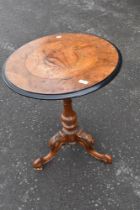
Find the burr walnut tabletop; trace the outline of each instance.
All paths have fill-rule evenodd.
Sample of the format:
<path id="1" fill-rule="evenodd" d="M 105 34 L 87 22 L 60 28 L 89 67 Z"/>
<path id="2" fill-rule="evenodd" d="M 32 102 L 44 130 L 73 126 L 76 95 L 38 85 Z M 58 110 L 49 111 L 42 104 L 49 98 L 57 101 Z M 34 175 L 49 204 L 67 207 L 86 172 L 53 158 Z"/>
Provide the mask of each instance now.
<path id="1" fill-rule="evenodd" d="M 5 65 L 3 76 L 5 81 L 9 87 L 13 89 L 17 92 L 24 95 L 36 98 L 45 99 L 59 99 L 70 98 L 78 96 L 83 95 L 96 90 L 102 87 L 112 80 L 117 73 L 119 69 L 119 55 L 118 51 L 114 45 L 104 39 L 94 35 L 89 34 L 67 33 L 46 36 L 30 42 L 26 44 L 17 50 L 10 56 Z"/>

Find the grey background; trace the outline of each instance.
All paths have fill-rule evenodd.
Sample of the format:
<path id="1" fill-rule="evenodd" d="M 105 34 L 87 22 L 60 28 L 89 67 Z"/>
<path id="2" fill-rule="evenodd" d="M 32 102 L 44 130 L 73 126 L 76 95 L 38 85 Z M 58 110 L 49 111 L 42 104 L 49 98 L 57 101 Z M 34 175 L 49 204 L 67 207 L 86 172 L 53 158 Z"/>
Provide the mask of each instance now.
<path id="1" fill-rule="evenodd" d="M 85 153 L 81 147 L 77 146 L 66 145 L 54 160 L 48 164 L 42 172 L 37 172 L 32 169 L 31 163 L 35 158 L 48 152 L 47 140 L 60 128 L 59 119 L 59 115 L 62 110 L 62 101 L 41 101 L 20 96 L 7 89 L 0 78 L 0 210 L 127 210 L 140 210 L 140 68 L 139 70 L 140 62 L 140 41 L 139 37 L 140 31 L 140 5 L 139 0 L 54 0 L 0 0 L 0 64 L 1 70 L 5 61 L 12 52 L 25 43 L 38 37 L 48 34 L 63 32 L 83 32 L 94 33 L 108 39 L 116 44 L 121 51 L 123 56 L 123 65 L 120 73 L 108 86 L 96 92 L 74 100 L 74 107 L 79 116 L 79 125 L 96 137 L 96 148 L 100 151 L 113 154 L 113 165 L 106 165 L 97 161 Z"/>

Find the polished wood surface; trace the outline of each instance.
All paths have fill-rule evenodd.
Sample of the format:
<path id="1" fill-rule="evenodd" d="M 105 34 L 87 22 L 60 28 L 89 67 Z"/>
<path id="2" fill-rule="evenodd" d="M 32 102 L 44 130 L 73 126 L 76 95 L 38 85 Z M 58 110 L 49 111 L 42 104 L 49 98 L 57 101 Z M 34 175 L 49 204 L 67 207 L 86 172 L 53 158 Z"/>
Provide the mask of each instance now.
<path id="1" fill-rule="evenodd" d="M 99 37 L 93 35 L 85 34 L 81 34 L 63 33 L 61 34 L 53 35 L 44 37 L 31 42 L 23 46 L 13 53 L 7 61 L 5 65 L 5 76 L 8 81 L 15 86 L 25 91 L 28 91 L 32 93 L 49 94 L 60 94 L 69 93 L 85 89 L 93 86 L 99 83 L 107 78 L 112 74 L 116 67 L 119 61 L 119 57 L 118 53 L 116 49 L 112 44 L 105 40 Z"/>
<path id="2" fill-rule="evenodd" d="M 78 128 L 77 116 L 72 107 L 72 102 L 70 98 L 86 94 L 102 87 L 113 79 L 119 67 L 120 55 L 115 47 L 109 42 L 97 36 L 86 34 L 79 34 L 66 33 L 54 35 L 44 37 L 31 42 L 21 47 L 10 56 L 5 65 L 3 72 L 3 78 L 7 85 L 15 91 L 23 95 L 43 99 L 64 99 L 64 110 L 61 116 L 62 129 L 50 139 L 49 143 L 50 151 L 47 155 L 37 159 L 33 163 L 33 167 L 38 170 L 42 170 L 44 165 L 50 161 L 58 152 L 63 144 L 70 143 L 78 143 L 93 157 L 106 163 L 112 163 L 112 157 L 109 155 L 97 152 L 94 148 L 94 138 L 89 134 Z"/>
<path id="3" fill-rule="evenodd" d="M 93 144 L 95 143 L 95 139 L 89 134 L 78 128 L 77 117 L 76 113 L 74 112 L 72 107 L 72 103 L 71 99 L 65 99 L 64 102 L 64 110 L 61 116 L 62 130 L 60 131 L 49 140 L 49 146 L 51 150 L 50 151 L 47 155 L 37 159 L 33 162 L 33 167 L 37 170 L 42 170 L 45 164 L 49 162 L 57 153 L 59 151 L 63 144 L 70 143 L 75 143 L 79 144 L 93 157 L 104 162 L 104 163 L 108 163 L 111 164 L 112 162 L 112 158 L 110 155 L 104 154 L 98 152 L 94 149 Z"/>

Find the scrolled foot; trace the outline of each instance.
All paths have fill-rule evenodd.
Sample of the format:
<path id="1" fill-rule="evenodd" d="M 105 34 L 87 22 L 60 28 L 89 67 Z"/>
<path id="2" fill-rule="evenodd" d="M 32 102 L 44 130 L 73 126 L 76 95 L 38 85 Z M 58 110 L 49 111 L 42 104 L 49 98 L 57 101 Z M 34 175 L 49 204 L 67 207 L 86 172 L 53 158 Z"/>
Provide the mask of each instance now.
<path id="1" fill-rule="evenodd" d="M 43 157 L 36 159 L 33 163 L 33 167 L 34 169 L 39 171 L 43 170 L 45 164 L 47 163 L 54 157 L 56 153 L 53 153 L 52 150 L 49 154 Z"/>
<path id="2" fill-rule="evenodd" d="M 108 164 L 112 164 L 112 156 L 108 155 L 109 154 L 104 154 L 100 153 L 93 149 L 92 150 L 88 150 L 88 153 L 92 156 L 98 160 L 103 161 L 103 162 Z"/>
<path id="3" fill-rule="evenodd" d="M 111 156 L 107 154 L 103 154 L 98 152 L 93 148 L 91 143 L 89 143 L 86 141 L 82 139 L 80 139 L 78 143 L 87 151 L 90 155 L 98 160 L 103 161 L 105 163 L 111 164 L 112 162 L 112 156 Z"/>
<path id="4" fill-rule="evenodd" d="M 43 170 L 43 163 L 42 158 L 40 158 L 36 159 L 33 163 L 33 168 L 39 171 Z"/>
<path id="5" fill-rule="evenodd" d="M 112 156 L 107 154 L 104 155 L 104 160 L 103 160 L 105 163 L 112 164 Z"/>
<path id="6" fill-rule="evenodd" d="M 46 156 L 36 159 L 33 163 L 34 170 L 35 169 L 40 171 L 41 169 L 42 171 L 45 164 L 46 164 L 51 160 L 52 160 L 55 155 L 56 155 L 62 144 L 58 144 L 60 145 L 57 145 L 57 147 L 52 149 Z"/>

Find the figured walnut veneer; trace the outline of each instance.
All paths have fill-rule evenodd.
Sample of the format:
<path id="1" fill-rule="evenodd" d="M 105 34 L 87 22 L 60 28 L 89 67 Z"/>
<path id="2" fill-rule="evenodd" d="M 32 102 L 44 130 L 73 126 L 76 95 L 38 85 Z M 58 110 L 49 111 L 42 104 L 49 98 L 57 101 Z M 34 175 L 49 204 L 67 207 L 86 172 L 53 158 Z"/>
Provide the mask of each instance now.
<path id="1" fill-rule="evenodd" d="M 105 40 L 99 37 L 93 35 L 85 34 L 75 34 L 63 33 L 65 34 L 47 36 L 36 40 L 29 43 L 23 46 L 13 53 L 10 57 L 6 63 L 5 68 L 5 76 L 7 80 L 17 88 L 33 93 L 40 94 L 66 94 L 74 92 L 88 88 L 93 86 L 101 82 L 110 76 L 115 69 L 118 63 L 119 59 L 118 51 L 116 49 L 112 44 Z"/>

